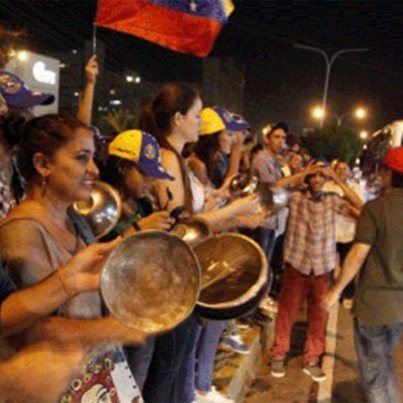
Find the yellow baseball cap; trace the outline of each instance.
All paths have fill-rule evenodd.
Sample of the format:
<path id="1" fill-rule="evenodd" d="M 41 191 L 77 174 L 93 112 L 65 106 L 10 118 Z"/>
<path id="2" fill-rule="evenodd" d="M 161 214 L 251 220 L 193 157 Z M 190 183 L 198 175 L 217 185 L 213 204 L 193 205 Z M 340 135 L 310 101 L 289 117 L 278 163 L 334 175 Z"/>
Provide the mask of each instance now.
<path id="1" fill-rule="evenodd" d="M 174 180 L 175 178 L 161 165 L 160 158 L 160 148 L 158 143 L 153 136 L 145 132 L 138 130 L 129 130 L 118 134 L 109 145 L 108 151 L 109 155 L 115 156 L 135 162 L 138 166 L 146 175 L 159 179 L 165 179 Z"/>
<path id="2" fill-rule="evenodd" d="M 225 130 L 226 126 L 223 120 L 217 111 L 210 107 L 206 107 L 201 112 L 201 117 L 202 121 L 201 126 L 199 133 L 202 137 L 204 135 L 208 135 Z"/>

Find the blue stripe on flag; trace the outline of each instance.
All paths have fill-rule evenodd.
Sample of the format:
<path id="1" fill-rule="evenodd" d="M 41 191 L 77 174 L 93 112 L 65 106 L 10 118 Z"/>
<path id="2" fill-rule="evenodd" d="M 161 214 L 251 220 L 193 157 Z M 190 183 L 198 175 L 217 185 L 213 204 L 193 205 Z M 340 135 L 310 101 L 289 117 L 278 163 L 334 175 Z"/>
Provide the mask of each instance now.
<path id="1" fill-rule="evenodd" d="M 216 20 L 222 24 L 226 22 L 228 14 L 225 11 L 222 0 L 146 0 L 152 3 L 172 9 L 190 14 L 195 16 L 211 18 Z"/>

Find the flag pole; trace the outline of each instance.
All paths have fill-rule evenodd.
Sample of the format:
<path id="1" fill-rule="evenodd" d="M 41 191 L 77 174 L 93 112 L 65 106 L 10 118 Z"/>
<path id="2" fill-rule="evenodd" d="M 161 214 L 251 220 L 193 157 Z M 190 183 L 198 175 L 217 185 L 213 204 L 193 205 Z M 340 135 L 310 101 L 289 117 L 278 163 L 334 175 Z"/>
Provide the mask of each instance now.
<path id="1" fill-rule="evenodd" d="M 92 54 L 95 55 L 96 53 L 97 44 L 96 31 L 96 24 L 94 21 L 93 25 L 92 40 Z"/>

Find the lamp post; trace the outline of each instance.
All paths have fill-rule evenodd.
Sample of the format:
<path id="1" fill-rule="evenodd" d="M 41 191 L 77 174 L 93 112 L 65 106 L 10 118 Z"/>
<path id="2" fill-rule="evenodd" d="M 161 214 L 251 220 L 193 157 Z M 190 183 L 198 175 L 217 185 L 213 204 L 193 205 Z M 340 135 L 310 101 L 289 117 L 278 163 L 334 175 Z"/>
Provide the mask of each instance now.
<path id="1" fill-rule="evenodd" d="M 322 109 L 323 113 L 320 117 L 320 128 L 324 127 L 323 126 L 324 120 L 326 112 L 326 107 L 328 90 L 330 73 L 332 65 L 339 56 L 343 54 L 357 52 L 364 52 L 368 50 L 367 48 L 343 49 L 336 52 L 329 58 L 328 54 L 323 50 L 319 48 L 315 47 L 308 46 L 300 44 L 294 44 L 294 47 L 319 53 L 324 57 L 326 64 L 326 72 L 324 89 L 322 103 Z"/>
<path id="2" fill-rule="evenodd" d="M 334 113 L 330 115 L 335 118 L 337 126 L 341 126 L 346 117 L 350 116 L 353 117 L 358 120 L 363 120 L 367 116 L 367 112 L 365 108 L 359 107 L 352 112 L 340 114 L 336 114 Z M 315 107 L 312 111 L 312 115 L 315 119 L 320 120 L 324 118 L 325 112 L 323 108 L 318 106 L 319 107 Z"/>
<path id="3" fill-rule="evenodd" d="M 367 111 L 364 109 L 360 107 L 361 108 L 357 108 L 354 112 L 349 114 L 345 114 L 339 115 L 335 114 L 336 121 L 338 126 L 342 126 L 344 118 L 349 115 L 360 121 L 366 118 L 367 114 Z"/>

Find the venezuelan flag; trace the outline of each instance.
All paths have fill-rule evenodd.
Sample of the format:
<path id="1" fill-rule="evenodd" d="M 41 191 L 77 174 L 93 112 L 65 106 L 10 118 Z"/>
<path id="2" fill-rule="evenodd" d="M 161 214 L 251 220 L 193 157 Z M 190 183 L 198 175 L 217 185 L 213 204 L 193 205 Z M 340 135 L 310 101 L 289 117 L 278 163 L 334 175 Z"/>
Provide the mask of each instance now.
<path id="1" fill-rule="evenodd" d="M 213 47 L 215 40 L 234 8 L 231 0 L 99 0 L 96 18 L 96 25 L 140 37 L 149 41 L 178 52 L 191 54 L 201 57 L 208 55 Z"/>

